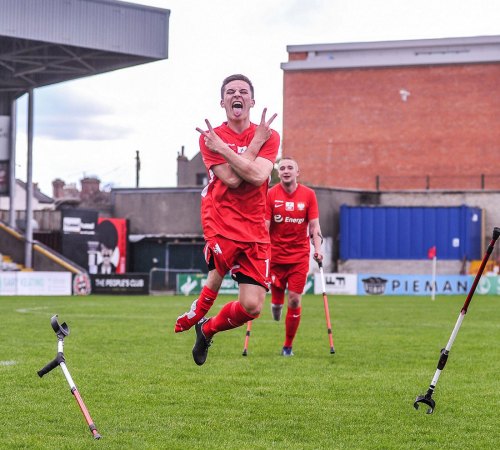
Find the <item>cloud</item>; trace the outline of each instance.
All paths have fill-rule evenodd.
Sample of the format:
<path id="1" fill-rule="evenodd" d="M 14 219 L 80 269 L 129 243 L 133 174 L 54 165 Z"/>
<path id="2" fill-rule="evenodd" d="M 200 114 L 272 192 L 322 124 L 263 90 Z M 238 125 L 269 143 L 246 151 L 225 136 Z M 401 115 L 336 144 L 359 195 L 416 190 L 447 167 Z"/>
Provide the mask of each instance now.
<path id="1" fill-rule="evenodd" d="M 58 85 L 36 90 L 34 96 L 34 129 L 35 137 L 49 138 L 58 141 L 76 141 L 80 140 L 93 141 L 101 141 L 122 139 L 131 133 L 128 127 L 115 122 L 119 112 L 112 104 L 99 101 L 96 95 L 85 95 L 76 88 Z M 27 107 L 21 103 L 18 107 L 18 126 L 21 132 L 26 125 Z M 27 104 L 27 98 L 23 98 L 24 103 Z"/>
<path id="2" fill-rule="evenodd" d="M 45 116 L 39 115 L 37 119 L 35 131 L 36 136 L 62 141 L 77 141 L 81 140 L 92 141 L 105 141 L 122 139 L 130 134 L 130 130 L 124 127 L 118 125 L 108 124 L 94 116 L 87 116 L 83 115 L 77 116 L 65 116 L 59 115 Z"/>

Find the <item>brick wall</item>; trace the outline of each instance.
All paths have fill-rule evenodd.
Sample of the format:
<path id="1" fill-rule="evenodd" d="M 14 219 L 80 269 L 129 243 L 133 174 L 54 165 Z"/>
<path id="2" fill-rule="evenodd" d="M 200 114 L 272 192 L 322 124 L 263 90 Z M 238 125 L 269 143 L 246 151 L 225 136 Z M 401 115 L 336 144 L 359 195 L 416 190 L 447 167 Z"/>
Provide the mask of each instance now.
<path id="1" fill-rule="evenodd" d="M 500 165 L 497 161 L 500 155 L 500 63 L 482 63 L 432 66 L 284 71 L 283 155 L 292 156 L 299 160 L 302 182 L 319 186 L 380 190 L 403 189 L 500 189 Z"/>

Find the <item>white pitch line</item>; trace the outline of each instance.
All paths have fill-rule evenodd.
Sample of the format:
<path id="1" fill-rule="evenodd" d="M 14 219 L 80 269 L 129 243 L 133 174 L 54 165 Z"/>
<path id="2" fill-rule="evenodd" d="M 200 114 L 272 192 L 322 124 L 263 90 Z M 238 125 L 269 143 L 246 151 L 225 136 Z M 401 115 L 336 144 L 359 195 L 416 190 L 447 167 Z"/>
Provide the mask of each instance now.
<path id="1" fill-rule="evenodd" d="M 17 364 L 17 361 L 11 360 L 9 361 L 0 361 L 0 366 L 12 366 Z"/>
<path id="2" fill-rule="evenodd" d="M 42 307 L 28 308 L 24 308 L 16 309 L 16 312 L 24 314 L 28 314 L 29 313 L 48 309 L 47 305 Z"/>

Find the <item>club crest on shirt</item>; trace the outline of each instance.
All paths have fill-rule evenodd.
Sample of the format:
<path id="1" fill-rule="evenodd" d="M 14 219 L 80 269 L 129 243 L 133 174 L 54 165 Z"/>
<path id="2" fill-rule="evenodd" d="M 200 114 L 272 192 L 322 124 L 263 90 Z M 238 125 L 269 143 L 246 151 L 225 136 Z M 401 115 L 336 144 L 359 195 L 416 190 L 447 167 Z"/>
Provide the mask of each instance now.
<path id="1" fill-rule="evenodd" d="M 238 146 L 237 144 L 231 143 L 226 144 L 231 148 L 234 149 L 237 154 L 241 154 L 245 152 L 247 150 L 247 146 Z"/>
<path id="2" fill-rule="evenodd" d="M 297 207 L 299 211 L 303 211 L 305 208 L 305 204 L 303 202 L 299 202 L 297 205 Z"/>
<path id="3" fill-rule="evenodd" d="M 285 210 L 288 211 L 294 211 L 294 202 L 286 202 L 285 205 Z"/>

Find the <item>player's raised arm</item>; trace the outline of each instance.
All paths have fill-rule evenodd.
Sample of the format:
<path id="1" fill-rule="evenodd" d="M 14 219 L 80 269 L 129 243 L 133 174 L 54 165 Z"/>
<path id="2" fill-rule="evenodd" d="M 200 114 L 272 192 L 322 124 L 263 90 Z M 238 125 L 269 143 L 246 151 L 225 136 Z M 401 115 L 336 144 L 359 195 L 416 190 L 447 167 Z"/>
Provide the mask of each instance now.
<path id="1" fill-rule="evenodd" d="M 258 156 L 254 158 L 249 153 L 249 158 L 243 156 L 246 152 L 241 155 L 234 152 L 228 144 L 224 143 L 214 130 L 210 122 L 206 120 L 208 130 L 196 129 L 203 137 L 206 146 L 213 152 L 220 154 L 227 162 L 236 175 L 242 179 L 254 185 L 259 186 L 268 180 L 273 167 L 273 162 L 268 159 Z M 259 148 L 259 150 L 271 135 L 270 123 L 274 120 L 275 114 L 270 120 L 265 122 L 265 111 L 263 114 L 263 120 L 257 129 L 260 127 L 258 139 L 255 142 L 253 149 Z M 212 168 L 217 177 L 221 179 L 226 185 L 230 186 L 237 183 L 226 166 L 222 165 L 217 165 Z"/>
<path id="2" fill-rule="evenodd" d="M 267 140 L 271 137 L 272 133 L 271 124 L 277 116 L 275 112 L 270 119 L 266 121 L 267 108 L 264 108 L 261 116 L 261 120 L 255 131 L 255 135 L 247 149 L 247 151 L 242 154 L 245 158 L 253 160 L 256 158 L 260 150 Z"/>

